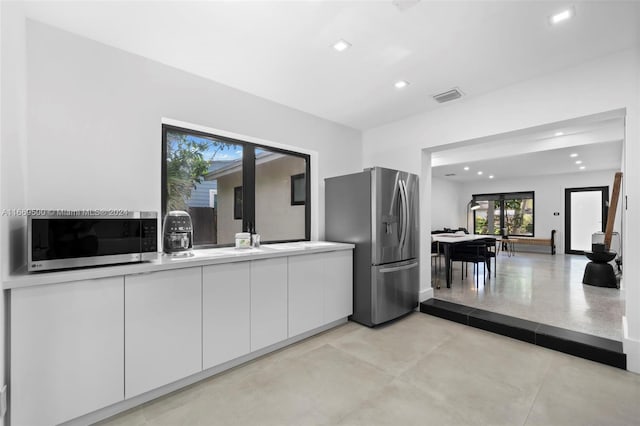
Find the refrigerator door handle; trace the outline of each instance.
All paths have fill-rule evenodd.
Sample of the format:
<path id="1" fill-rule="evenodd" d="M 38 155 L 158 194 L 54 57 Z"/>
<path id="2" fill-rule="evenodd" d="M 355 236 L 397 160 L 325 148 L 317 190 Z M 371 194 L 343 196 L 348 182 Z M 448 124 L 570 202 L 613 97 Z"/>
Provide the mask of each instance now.
<path id="1" fill-rule="evenodd" d="M 401 235 L 399 245 L 400 249 L 403 249 L 405 244 L 408 224 L 408 206 L 406 186 L 404 180 L 399 181 L 401 199 L 402 211 L 401 216 L 402 214 L 402 224 Z"/>
<path id="2" fill-rule="evenodd" d="M 388 268 L 379 269 L 380 274 L 381 273 L 385 273 L 396 272 L 398 271 L 411 269 L 416 267 L 420 264 L 418 262 L 414 262 L 416 263 L 413 263 L 401 266 Z"/>
<path id="3" fill-rule="evenodd" d="M 405 204 L 405 217 L 404 234 L 403 247 L 405 243 L 406 245 L 409 229 L 410 223 L 410 219 L 409 196 L 406 181 L 403 181 L 403 185 L 405 197 L 404 196 Z"/>

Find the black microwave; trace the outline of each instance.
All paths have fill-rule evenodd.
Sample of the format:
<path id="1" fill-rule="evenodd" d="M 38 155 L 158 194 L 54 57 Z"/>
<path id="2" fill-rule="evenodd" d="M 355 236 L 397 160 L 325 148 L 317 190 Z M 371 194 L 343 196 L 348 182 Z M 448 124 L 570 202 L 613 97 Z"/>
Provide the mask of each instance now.
<path id="1" fill-rule="evenodd" d="M 38 271 L 137 262 L 156 259 L 158 254 L 157 233 L 157 212 L 104 211 L 98 210 L 64 211 L 51 211 L 43 210 L 27 217 L 28 255 L 27 271 Z"/>

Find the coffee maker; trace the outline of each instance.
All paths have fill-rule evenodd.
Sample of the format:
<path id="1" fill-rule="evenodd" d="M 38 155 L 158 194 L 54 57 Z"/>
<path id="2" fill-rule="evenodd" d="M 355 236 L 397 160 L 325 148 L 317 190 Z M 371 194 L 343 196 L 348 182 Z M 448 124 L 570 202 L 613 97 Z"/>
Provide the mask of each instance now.
<path id="1" fill-rule="evenodd" d="M 170 211 L 165 217 L 163 227 L 163 252 L 172 256 L 188 256 L 192 255 L 193 245 L 193 228 L 190 215 L 184 211 Z"/>

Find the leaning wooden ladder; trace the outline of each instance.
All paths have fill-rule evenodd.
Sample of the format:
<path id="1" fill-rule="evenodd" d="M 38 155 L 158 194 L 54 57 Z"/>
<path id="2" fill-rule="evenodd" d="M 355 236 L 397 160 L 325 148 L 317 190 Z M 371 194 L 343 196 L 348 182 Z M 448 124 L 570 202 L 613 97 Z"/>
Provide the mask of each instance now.
<path id="1" fill-rule="evenodd" d="M 618 171 L 615 175 L 612 195 L 609 207 L 604 242 L 606 251 L 609 251 L 612 238 L 613 230 L 617 208 L 620 192 L 623 173 Z"/>

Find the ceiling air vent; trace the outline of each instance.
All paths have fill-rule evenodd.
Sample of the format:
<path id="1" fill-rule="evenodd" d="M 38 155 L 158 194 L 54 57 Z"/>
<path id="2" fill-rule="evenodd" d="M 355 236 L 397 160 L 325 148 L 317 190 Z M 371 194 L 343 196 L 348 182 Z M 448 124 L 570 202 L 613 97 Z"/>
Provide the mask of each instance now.
<path id="1" fill-rule="evenodd" d="M 454 100 L 459 98 L 463 96 L 463 94 L 458 88 L 454 88 L 450 90 L 433 96 L 434 100 L 438 102 L 438 103 L 442 103 Z"/>
<path id="2" fill-rule="evenodd" d="M 456 174 L 454 173 L 448 173 L 444 175 L 447 177 L 456 176 Z"/>

